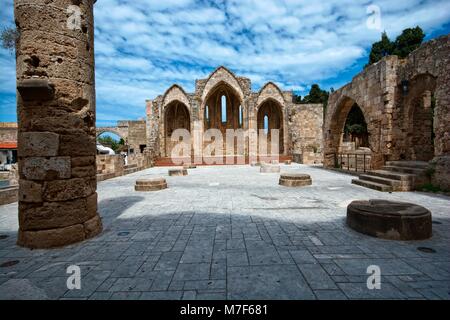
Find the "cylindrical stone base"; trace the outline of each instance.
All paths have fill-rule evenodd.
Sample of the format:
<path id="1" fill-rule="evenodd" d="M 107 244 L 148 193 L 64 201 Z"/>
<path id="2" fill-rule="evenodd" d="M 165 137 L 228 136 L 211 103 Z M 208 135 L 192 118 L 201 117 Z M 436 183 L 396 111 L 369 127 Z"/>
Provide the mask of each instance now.
<path id="1" fill-rule="evenodd" d="M 179 168 L 175 169 L 169 169 L 168 172 L 169 176 L 184 176 L 188 175 L 187 169 L 182 168 Z"/>
<path id="2" fill-rule="evenodd" d="M 280 175 L 279 184 L 284 186 L 291 187 L 300 187 L 310 185 L 312 184 L 312 181 L 309 175 L 305 174 L 288 173 L 284 173 Z"/>
<path id="3" fill-rule="evenodd" d="M 141 179 L 136 181 L 135 187 L 135 191 L 155 191 L 165 189 L 167 188 L 167 183 L 165 179 L 160 177 L 159 178 Z"/>
<path id="4" fill-rule="evenodd" d="M 347 206 L 347 225 L 354 230 L 374 237 L 392 240 L 421 240 L 430 238 L 432 235 L 432 223 L 431 212 L 427 209 L 416 204 L 383 200 L 371 200 L 367 201 L 354 201 Z"/>

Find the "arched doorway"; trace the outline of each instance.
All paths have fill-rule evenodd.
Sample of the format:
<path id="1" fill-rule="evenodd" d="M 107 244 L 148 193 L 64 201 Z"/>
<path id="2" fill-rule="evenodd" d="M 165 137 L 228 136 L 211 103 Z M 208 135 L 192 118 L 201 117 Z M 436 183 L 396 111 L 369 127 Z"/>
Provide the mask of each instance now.
<path id="1" fill-rule="evenodd" d="M 222 83 L 217 84 L 215 88 L 211 90 L 210 94 L 207 96 L 203 111 L 204 127 L 205 130 L 212 129 L 217 129 L 221 132 L 223 139 L 223 154 L 230 154 L 234 155 L 239 153 L 237 134 L 234 138 L 234 150 L 227 150 L 226 131 L 228 129 L 238 130 L 244 127 L 243 121 L 244 117 L 243 113 L 244 111 L 241 100 L 233 88 L 226 83 L 222 82 Z M 210 144 L 206 140 L 205 145 Z"/>
<path id="2" fill-rule="evenodd" d="M 372 151 L 370 129 L 364 111 L 356 101 L 348 97 L 344 97 L 337 106 L 329 122 L 328 138 L 329 150 L 334 152 L 332 155 L 328 154 L 327 156 L 333 156 L 332 161 L 335 167 L 351 170 L 367 170 L 372 168 L 372 163 L 373 153 Z"/>
<path id="3" fill-rule="evenodd" d="M 284 133 L 283 120 L 282 107 L 279 102 L 273 99 L 268 99 L 259 106 L 257 114 L 257 123 L 258 135 L 260 135 L 262 129 L 267 138 L 267 153 L 270 154 L 277 151 L 271 149 L 272 143 L 278 142 L 278 153 L 283 155 L 284 151 Z M 273 141 L 276 137 L 274 129 L 278 130 L 278 141 Z M 258 153 L 262 152 L 258 146 Z"/>
<path id="4" fill-rule="evenodd" d="M 408 125 L 406 159 L 418 161 L 429 161 L 433 159 L 434 155 L 434 127 L 433 122 L 435 102 L 434 93 L 436 82 L 435 78 L 428 74 L 425 74 L 417 76 L 410 81 L 408 85 L 408 92 L 405 101 L 407 115 L 405 115 Z"/>
<path id="5" fill-rule="evenodd" d="M 166 156 L 171 156 L 172 148 L 178 143 L 171 140 L 172 133 L 177 129 L 187 129 L 190 133 L 190 116 L 189 111 L 185 104 L 179 101 L 175 100 L 166 106 L 165 111 L 165 150 Z"/>

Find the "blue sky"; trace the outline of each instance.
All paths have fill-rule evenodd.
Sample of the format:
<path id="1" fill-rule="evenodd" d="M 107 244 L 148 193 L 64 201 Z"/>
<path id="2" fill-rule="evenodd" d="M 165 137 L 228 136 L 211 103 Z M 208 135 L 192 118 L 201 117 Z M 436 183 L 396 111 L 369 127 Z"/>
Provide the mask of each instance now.
<path id="1" fill-rule="evenodd" d="M 220 65 L 224 65 L 239 75 L 247 76 L 252 80 L 253 90 L 257 90 L 268 81 L 274 81 L 284 90 L 294 90 L 303 96 L 307 93 L 311 84 L 316 83 L 327 89 L 341 87 L 360 71 L 365 63 L 372 43 L 380 38 L 380 32 L 385 29 L 392 40 L 405 28 L 420 25 L 424 30 L 428 39 L 450 32 L 450 0 L 426 1 L 422 0 L 398 1 L 387 0 L 377 1 L 331 0 L 313 1 L 307 0 L 98 0 L 95 6 L 95 30 L 97 125 L 106 125 L 121 119 L 138 119 L 145 116 L 145 99 L 151 99 L 162 93 L 174 83 L 181 84 L 189 93 L 194 90 L 195 79 L 203 78 Z M 0 121 L 16 121 L 15 74 L 14 55 L 0 48 Z M 0 26 L 13 25 L 13 0 L 2 0 L 2 9 L 0 13 Z M 381 9 L 381 30 L 368 28 L 366 22 L 369 17 L 367 7 L 373 4 Z"/>

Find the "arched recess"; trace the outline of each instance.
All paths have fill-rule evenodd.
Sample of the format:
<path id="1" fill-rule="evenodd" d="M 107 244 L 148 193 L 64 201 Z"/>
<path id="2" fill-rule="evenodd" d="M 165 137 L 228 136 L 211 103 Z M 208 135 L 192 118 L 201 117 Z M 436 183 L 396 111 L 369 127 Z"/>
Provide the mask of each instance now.
<path id="1" fill-rule="evenodd" d="M 375 140 L 374 128 L 364 108 L 353 99 L 344 95 L 336 105 L 335 110 L 329 110 L 333 112 L 330 118 L 328 118 L 324 128 L 327 133 L 327 151 L 333 153 L 336 158 L 332 161 L 340 160 L 336 157 L 341 153 L 346 154 L 358 153 L 367 154 L 368 156 L 366 160 L 368 166 L 372 163 L 375 155 L 374 150 L 377 146 Z M 365 128 L 365 132 L 358 146 L 356 139 L 353 139 L 348 127 L 346 129 L 346 125 L 352 125 L 357 124 Z M 352 115 L 356 115 L 355 119 L 360 119 L 359 123 L 354 121 L 350 122 Z"/>
<path id="2" fill-rule="evenodd" d="M 257 108 L 257 123 L 258 135 L 260 135 L 262 130 L 266 132 L 267 136 L 267 153 L 272 154 L 271 145 L 275 137 L 273 129 L 279 130 L 278 138 L 278 142 L 279 146 L 278 148 L 279 154 L 284 154 L 285 149 L 284 142 L 284 130 L 285 132 L 284 123 L 283 108 L 280 102 L 272 98 L 268 98 L 263 101 Z M 260 149 L 258 146 L 258 153 L 260 153 Z"/>
<path id="3" fill-rule="evenodd" d="M 436 86 L 436 78 L 429 74 L 419 74 L 410 80 L 407 84 L 407 93 L 405 97 L 405 115 L 407 126 L 406 149 L 406 154 L 402 154 L 401 158 L 418 161 L 429 161 L 433 159 L 434 155 L 434 111 L 435 103 L 434 94 Z"/>
<path id="4" fill-rule="evenodd" d="M 277 101 L 282 105 L 284 105 L 285 101 L 282 92 L 276 84 L 272 82 L 267 82 L 261 89 L 258 94 L 258 96 L 256 105 L 261 105 L 262 102 L 269 97 Z"/>
<path id="5" fill-rule="evenodd" d="M 185 129 L 191 132 L 191 117 L 188 108 L 185 104 L 178 100 L 174 100 L 167 105 L 164 110 L 164 130 L 165 152 L 165 156 L 171 156 L 171 152 L 173 148 L 177 143 L 176 141 L 172 143 L 171 139 L 172 133 L 177 129 Z"/>
<path id="6" fill-rule="evenodd" d="M 226 154 L 226 129 L 232 129 L 236 130 L 243 127 L 239 120 L 244 116 L 239 114 L 244 111 L 244 107 L 240 95 L 231 85 L 226 82 L 221 81 L 216 84 L 215 87 L 210 90 L 209 94 L 205 97 L 203 110 L 201 113 L 203 116 L 203 122 L 204 130 L 213 129 L 218 129 L 222 133 L 224 146 L 223 154 Z M 227 152 L 230 154 L 236 154 L 238 148 L 237 146 L 238 140 L 235 136 L 234 147 L 234 152 Z M 209 143 L 206 141 L 205 146 Z"/>

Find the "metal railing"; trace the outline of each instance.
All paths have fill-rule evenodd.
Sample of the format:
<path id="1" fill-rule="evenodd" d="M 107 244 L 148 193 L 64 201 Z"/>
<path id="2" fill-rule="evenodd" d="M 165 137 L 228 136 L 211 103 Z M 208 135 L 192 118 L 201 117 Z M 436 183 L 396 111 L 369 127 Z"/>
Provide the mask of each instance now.
<path id="1" fill-rule="evenodd" d="M 335 167 L 344 170 L 358 172 L 364 172 L 372 170 L 371 163 L 371 155 L 366 153 L 355 153 L 350 152 L 348 153 L 333 153 Z"/>

